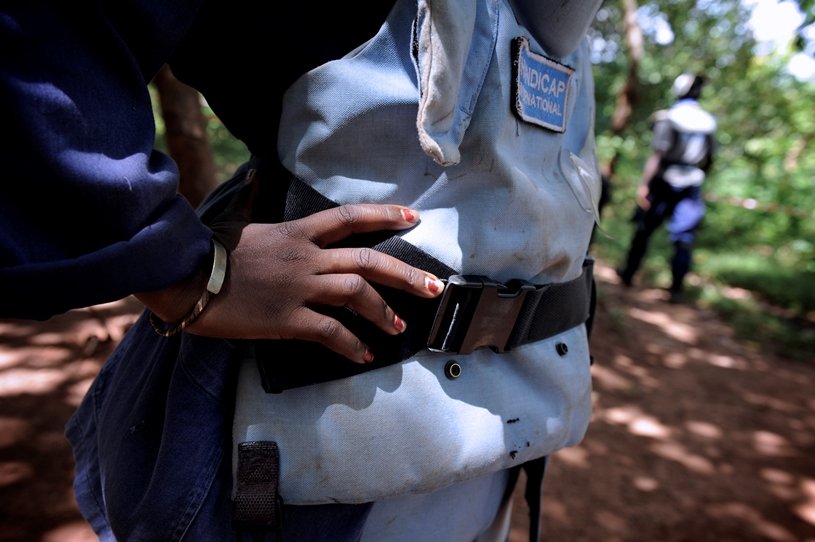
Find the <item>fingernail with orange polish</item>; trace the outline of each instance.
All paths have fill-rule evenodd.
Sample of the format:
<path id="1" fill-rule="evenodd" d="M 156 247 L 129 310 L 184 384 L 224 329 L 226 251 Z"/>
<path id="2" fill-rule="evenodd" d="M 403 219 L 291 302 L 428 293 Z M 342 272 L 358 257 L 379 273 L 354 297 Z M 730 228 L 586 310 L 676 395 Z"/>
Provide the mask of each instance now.
<path id="1" fill-rule="evenodd" d="M 417 213 L 414 210 L 406 208 L 402 208 L 401 212 L 404 220 L 410 223 L 413 223 L 417 221 L 418 217 Z"/>
<path id="2" fill-rule="evenodd" d="M 406 328 L 406 324 L 398 315 L 394 315 L 394 326 L 396 330 L 400 333 L 404 332 Z"/>
<path id="3" fill-rule="evenodd" d="M 429 277 L 425 277 L 425 286 L 430 292 L 435 294 L 441 292 L 445 286 L 441 280 Z"/>
<path id="4" fill-rule="evenodd" d="M 363 362 L 365 363 L 369 363 L 373 361 L 374 357 L 373 353 L 369 350 L 366 350 L 363 356 Z"/>

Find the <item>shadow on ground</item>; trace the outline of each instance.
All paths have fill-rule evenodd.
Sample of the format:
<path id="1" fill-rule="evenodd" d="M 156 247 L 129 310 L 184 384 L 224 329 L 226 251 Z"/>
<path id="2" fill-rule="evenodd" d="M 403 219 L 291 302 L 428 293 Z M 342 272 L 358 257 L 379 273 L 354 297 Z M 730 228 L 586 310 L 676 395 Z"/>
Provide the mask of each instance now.
<path id="1" fill-rule="evenodd" d="M 815 365 L 776 358 L 736 341 L 730 328 L 715 315 L 688 305 L 669 305 L 660 290 L 620 288 L 611 269 L 598 264 L 599 310 L 592 339 L 595 411 L 593 421 L 582 444 L 553 455 L 545 483 L 542 540 L 560 542 L 815 541 Z M 0 542 L 84 542 L 97 540 L 77 512 L 71 488 L 74 464 L 62 429 L 102 363 L 137 316 L 139 304 L 129 299 L 72 312 L 45 322 L 0 321 Z M 516 495 L 511 542 L 525 542 L 528 519 L 519 488 Z"/>
<path id="2" fill-rule="evenodd" d="M 600 301 L 598 320 L 592 338 L 595 413 L 585 440 L 577 447 L 558 452 L 551 460 L 544 491 L 543 540 L 576 542 L 657 541 L 768 541 L 815 541 L 815 356 L 803 364 L 773 357 L 737 342 L 731 329 L 714 314 L 688 305 L 669 305 L 663 291 L 628 289 L 619 286 L 612 270 L 601 265 L 598 270 Z M 525 540 L 516 530 L 511 542 Z"/>

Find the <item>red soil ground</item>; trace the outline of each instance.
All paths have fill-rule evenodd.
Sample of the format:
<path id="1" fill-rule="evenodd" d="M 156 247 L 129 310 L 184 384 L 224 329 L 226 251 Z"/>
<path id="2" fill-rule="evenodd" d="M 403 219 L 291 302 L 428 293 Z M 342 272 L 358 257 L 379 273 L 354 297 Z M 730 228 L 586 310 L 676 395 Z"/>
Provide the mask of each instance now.
<path id="1" fill-rule="evenodd" d="M 587 436 L 580 445 L 557 453 L 551 459 L 544 490 L 543 540 L 559 542 L 747 542 L 752 541 L 797 542 L 815 541 L 815 364 L 780 359 L 737 340 L 728 324 L 712 313 L 691 305 L 669 305 L 659 289 L 621 289 L 608 266 L 597 266 L 599 296 L 598 318 L 592 338 L 595 411 Z M 45 322 L 0 321 L 0 542 L 88 542 L 96 539 L 78 513 L 71 489 L 73 462 L 62 428 L 99 368 L 140 310 L 134 299 L 119 302 L 70 312 Z M 511 542 L 526 542 L 527 511 L 517 490 Z"/>

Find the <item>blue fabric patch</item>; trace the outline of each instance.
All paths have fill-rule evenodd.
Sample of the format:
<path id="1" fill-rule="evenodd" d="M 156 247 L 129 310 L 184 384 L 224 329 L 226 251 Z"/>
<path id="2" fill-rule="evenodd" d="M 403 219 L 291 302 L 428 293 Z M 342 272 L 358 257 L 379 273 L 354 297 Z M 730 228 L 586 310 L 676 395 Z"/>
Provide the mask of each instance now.
<path id="1" fill-rule="evenodd" d="M 564 132 L 566 127 L 566 119 L 567 97 L 570 83 L 574 70 L 571 68 L 530 50 L 528 40 L 524 37 L 518 37 L 513 42 L 514 59 L 513 66 L 513 94 L 514 110 L 517 116 L 524 121 L 558 132 Z"/>

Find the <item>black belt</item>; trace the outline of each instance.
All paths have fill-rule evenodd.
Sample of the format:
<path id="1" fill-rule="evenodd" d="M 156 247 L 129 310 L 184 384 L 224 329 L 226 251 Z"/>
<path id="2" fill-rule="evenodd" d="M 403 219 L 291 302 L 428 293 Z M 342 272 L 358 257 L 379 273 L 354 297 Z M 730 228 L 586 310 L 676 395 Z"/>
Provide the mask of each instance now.
<path id="1" fill-rule="evenodd" d="M 376 359 L 368 364 L 356 364 L 317 343 L 297 340 L 251 340 L 264 389 L 270 393 L 347 377 L 400 362 L 425 349 L 454 354 L 466 354 L 480 347 L 489 347 L 498 352 L 508 351 L 517 346 L 551 337 L 586 322 L 591 315 L 593 259 L 586 258 L 581 276 L 569 282 L 537 285 L 517 280 L 502 284 L 481 276 L 456 274 L 455 270 L 390 232 L 355 235 L 342 243 L 346 246 L 369 246 L 446 280 L 445 292 L 436 299 L 426 299 L 380 285 L 373 285 L 392 308 L 407 324 L 406 332 L 396 336 L 387 335 L 367 320 L 342 307 L 326 307 L 322 312 L 338 320 L 370 347 Z M 289 187 L 283 220 L 291 220 L 338 205 L 301 181 L 293 179 Z M 255 201 L 254 219 L 258 221 L 280 220 L 280 216 L 263 216 L 264 197 Z M 274 181 L 267 179 L 260 186 Z"/>

